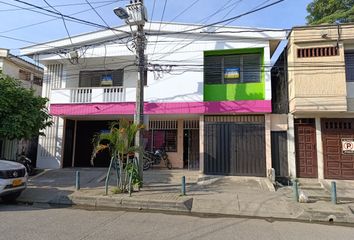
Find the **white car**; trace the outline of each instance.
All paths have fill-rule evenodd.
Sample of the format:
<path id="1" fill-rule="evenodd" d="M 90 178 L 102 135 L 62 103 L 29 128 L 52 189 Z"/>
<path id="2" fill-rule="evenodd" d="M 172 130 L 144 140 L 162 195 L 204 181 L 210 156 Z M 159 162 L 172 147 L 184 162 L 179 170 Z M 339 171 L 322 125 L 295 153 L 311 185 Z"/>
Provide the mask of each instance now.
<path id="1" fill-rule="evenodd" d="M 0 160 L 0 197 L 4 201 L 8 202 L 13 201 L 17 198 L 26 187 L 27 185 L 28 174 L 27 174 L 25 166 L 19 163 L 12 161 Z"/>

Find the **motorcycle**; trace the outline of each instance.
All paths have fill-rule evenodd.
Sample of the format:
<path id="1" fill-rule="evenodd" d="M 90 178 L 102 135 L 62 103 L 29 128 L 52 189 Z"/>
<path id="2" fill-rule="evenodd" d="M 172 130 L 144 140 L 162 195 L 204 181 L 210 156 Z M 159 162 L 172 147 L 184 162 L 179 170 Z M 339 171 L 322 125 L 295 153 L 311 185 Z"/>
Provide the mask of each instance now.
<path id="1" fill-rule="evenodd" d="M 143 158 L 143 170 L 147 170 L 154 165 L 158 165 L 162 162 L 160 161 L 164 161 L 164 165 L 169 169 L 172 169 L 172 163 L 169 161 L 167 153 L 163 150 L 157 150 L 154 152 L 145 152 Z"/>
<path id="2" fill-rule="evenodd" d="M 23 154 L 25 153 L 21 153 L 21 154 L 17 156 L 17 162 L 18 162 L 24 165 L 26 168 L 28 175 L 30 176 L 34 173 L 34 169 L 32 165 L 32 161 L 27 157 Z"/>

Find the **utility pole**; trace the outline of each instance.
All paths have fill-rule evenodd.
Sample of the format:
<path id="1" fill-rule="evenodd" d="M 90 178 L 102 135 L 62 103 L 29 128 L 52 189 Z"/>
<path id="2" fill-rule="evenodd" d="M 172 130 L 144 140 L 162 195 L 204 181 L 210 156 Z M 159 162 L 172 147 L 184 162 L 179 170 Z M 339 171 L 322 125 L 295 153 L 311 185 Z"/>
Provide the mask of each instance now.
<path id="1" fill-rule="evenodd" d="M 135 117 L 134 119 L 136 124 L 140 126 L 144 125 L 144 93 L 145 71 L 145 57 L 144 53 L 145 47 L 145 37 L 143 29 L 144 25 L 138 25 L 136 40 L 138 70 L 139 74 L 137 81 L 136 94 L 136 106 Z M 140 148 L 138 149 L 143 149 L 143 129 L 139 128 L 135 140 L 135 144 Z M 142 181 L 143 179 L 143 154 L 138 153 L 137 157 L 139 164 L 139 175 Z"/>
<path id="2" fill-rule="evenodd" d="M 135 34 L 136 42 L 136 61 L 138 68 L 138 74 L 136 86 L 136 105 L 134 119 L 134 123 L 141 127 L 144 123 L 144 94 L 145 72 L 145 49 L 146 43 L 144 29 L 145 22 L 147 22 L 147 12 L 143 0 L 131 0 L 129 5 L 125 6 L 127 10 L 121 7 L 114 9 L 114 13 L 120 18 L 124 20 L 128 25 L 137 27 L 137 30 Z M 139 128 L 136 135 L 135 140 L 135 145 L 139 147 L 139 149 L 143 149 L 143 130 Z M 139 175 L 142 181 L 143 179 L 143 155 L 138 152 L 137 156 L 139 164 Z"/>

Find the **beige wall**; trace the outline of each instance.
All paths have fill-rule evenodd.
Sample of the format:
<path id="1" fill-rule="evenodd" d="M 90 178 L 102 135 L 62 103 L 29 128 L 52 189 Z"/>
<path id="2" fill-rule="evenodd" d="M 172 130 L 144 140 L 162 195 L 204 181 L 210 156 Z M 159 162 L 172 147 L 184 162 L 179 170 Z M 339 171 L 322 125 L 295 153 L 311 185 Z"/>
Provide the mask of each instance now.
<path id="1" fill-rule="evenodd" d="M 286 114 L 272 114 L 270 115 L 271 121 L 271 131 L 287 131 L 288 129 L 288 115 Z"/>
<path id="2" fill-rule="evenodd" d="M 340 39 L 338 39 L 338 30 L 336 26 L 326 26 L 319 28 L 294 28 L 289 36 L 288 53 L 289 104 L 289 109 L 291 113 L 300 112 L 334 112 L 340 112 L 347 111 L 347 87 L 345 74 L 344 50 L 347 45 L 350 46 L 350 41 L 354 41 L 354 25 L 343 25 L 340 29 Z M 338 56 L 323 57 L 297 58 L 297 48 L 325 47 L 336 47 L 338 42 L 339 54 Z"/>

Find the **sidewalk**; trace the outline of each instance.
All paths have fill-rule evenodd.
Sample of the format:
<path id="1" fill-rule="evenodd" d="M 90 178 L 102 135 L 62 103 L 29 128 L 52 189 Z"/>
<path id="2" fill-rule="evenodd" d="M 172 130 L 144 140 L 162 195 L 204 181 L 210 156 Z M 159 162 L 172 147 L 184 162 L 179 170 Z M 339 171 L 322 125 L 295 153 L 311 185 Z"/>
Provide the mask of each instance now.
<path id="1" fill-rule="evenodd" d="M 335 205 L 324 201 L 318 201 L 314 203 L 298 203 L 293 200 L 291 188 L 285 187 L 275 191 L 266 178 L 238 177 L 215 177 L 208 180 L 198 178 L 198 173 L 179 170 L 156 170 L 144 172 L 144 188 L 139 192 L 134 192 L 130 198 L 128 194 L 114 194 L 110 191 L 108 196 L 104 196 L 104 179 L 106 169 L 80 169 L 81 175 L 81 184 L 82 188 L 78 191 L 75 190 L 75 169 L 62 169 L 48 171 L 41 175 L 30 180 L 28 188 L 19 198 L 19 202 L 72 205 L 93 209 L 111 208 L 120 209 L 153 210 L 177 212 L 200 215 L 227 216 L 240 216 L 260 218 L 266 218 L 289 219 L 307 221 L 332 221 L 344 223 L 354 223 L 354 206 L 353 202 Z M 187 196 L 180 196 L 180 184 L 182 175 L 186 175 L 187 189 Z"/>

